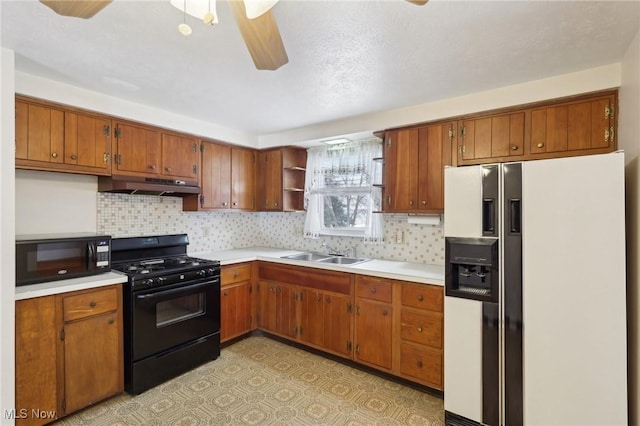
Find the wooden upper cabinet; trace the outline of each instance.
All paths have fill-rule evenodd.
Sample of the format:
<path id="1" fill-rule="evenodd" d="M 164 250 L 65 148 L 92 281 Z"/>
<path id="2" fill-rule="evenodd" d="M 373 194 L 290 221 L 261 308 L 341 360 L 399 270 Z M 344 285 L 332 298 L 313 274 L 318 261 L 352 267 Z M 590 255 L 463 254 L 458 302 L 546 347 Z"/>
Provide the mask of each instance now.
<path id="1" fill-rule="evenodd" d="M 435 124 L 428 126 L 391 131 L 385 138 L 384 165 L 385 182 L 384 187 L 385 197 L 383 210 L 389 212 L 442 213 L 444 206 L 443 200 L 444 186 L 444 167 L 451 164 L 451 152 L 454 136 L 455 122 Z"/>
<path id="2" fill-rule="evenodd" d="M 156 175 L 160 173 L 161 161 L 161 135 L 159 130 L 147 127 L 139 126 L 127 123 L 115 122 L 115 155 L 113 167 L 113 174 L 127 174 L 143 176 L 148 175 Z"/>
<path id="3" fill-rule="evenodd" d="M 251 210 L 255 209 L 255 205 L 256 189 L 255 185 L 256 173 L 256 153 L 254 150 L 232 147 L 231 152 L 231 208 L 236 209 Z"/>
<path id="4" fill-rule="evenodd" d="M 282 153 L 281 149 L 274 149 L 258 152 L 258 165 L 257 169 L 258 175 L 257 179 L 258 183 L 258 195 L 257 206 L 259 210 L 266 211 L 283 211 L 282 198 L 283 189 L 282 180 L 283 171 L 282 166 Z"/>
<path id="5" fill-rule="evenodd" d="M 197 138 L 184 135 L 166 133 L 162 133 L 161 139 L 162 149 L 161 157 L 162 159 L 162 169 L 161 174 L 167 178 L 185 179 L 191 181 L 197 181 L 198 174 L 197 173 L 199 161 L 199 146 Z"/>
<path id="6" fill-rule="evenodd" d="M 475 160 L 489 160 L 499 158 L 507 158 L 520 157 L 524 155 L 525 111 L 505 114 L 460 121 L 459 131 L 458 164 L 462 165 L 475 163 Z"/>
<path id="7" fill-rule="evenodd" d="M 103 170 L 110 173 L 111 166 L 110 162 L 111 152 L 111 120 L 105 117 L 85 115 L 71 112 L 65 112 L 65 159 L 65 163 L 94 168 Z"/>
<path id="8" fill-rule="evenodd" d="M 572 102 L 554 106 L 531 109 L 530 154 L 535 155 L 550 153 L 560 154 L 575 151 L 580 152 L 597 151 L 593 153 L 609 152 L 615 149 L 615 95 L 610 95 L 592 99 Z"/>
<path id="9" fill-rule="evenodd" d="M 84 174 L 107 175 L 111 174 L 111 118 L 96 113 L 77 111 L 73 109 L 17 95 L 16 100 L 15 142 L 16 152 L 16 168 L 67 172 Z"/>

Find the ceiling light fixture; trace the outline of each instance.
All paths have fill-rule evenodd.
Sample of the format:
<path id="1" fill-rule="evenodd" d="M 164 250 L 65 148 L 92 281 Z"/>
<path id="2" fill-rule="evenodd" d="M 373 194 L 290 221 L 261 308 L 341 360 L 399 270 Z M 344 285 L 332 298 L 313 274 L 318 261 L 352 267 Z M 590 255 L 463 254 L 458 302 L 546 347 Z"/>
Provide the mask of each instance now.
<path id="1" fill-rule="evenodd" d="M 244 0 L 245 9 L 247 18 L 254 19 L 262 15 L 271 9 L 279 0 Z"/>
<path id="2" fill-rule="evenodd" d="M 186 4 L 186 0 L 184 0 L 184 2 L 183 7 L 184 5 L 183 14 L 183 23 L 178 26 L 178 28 L 179 32 L 185 36 L 189 36 L 192 32 L 192 30 L 188 24 L 186 24 L 186 13 L 187 9 Z"/>
<path id="3" fill-rule="evenodd" d="M 337 138 L 335 139 L 325 140 L 321 142 L 328 145 L 335 145 L 344 143 L 351 142 L 351 140 L 347 138 Z"/>

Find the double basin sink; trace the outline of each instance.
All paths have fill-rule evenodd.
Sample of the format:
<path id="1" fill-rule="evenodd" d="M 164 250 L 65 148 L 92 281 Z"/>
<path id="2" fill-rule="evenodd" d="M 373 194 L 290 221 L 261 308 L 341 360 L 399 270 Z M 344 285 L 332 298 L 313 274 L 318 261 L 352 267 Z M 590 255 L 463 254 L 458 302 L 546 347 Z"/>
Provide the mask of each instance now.
<path id="1" fill-rule="evenodd" d="M 306 252 L 293 255 L 283 256 L 280 258 L 295 260 L 300 260 L 305 261 L 327 263 L 331 264 L 350 265 L 356 264 L 368 261 L 370 259 L 348 257 L 344 256 L 334 255 L 330 255 L 318 253 L 310 252 Z"/>

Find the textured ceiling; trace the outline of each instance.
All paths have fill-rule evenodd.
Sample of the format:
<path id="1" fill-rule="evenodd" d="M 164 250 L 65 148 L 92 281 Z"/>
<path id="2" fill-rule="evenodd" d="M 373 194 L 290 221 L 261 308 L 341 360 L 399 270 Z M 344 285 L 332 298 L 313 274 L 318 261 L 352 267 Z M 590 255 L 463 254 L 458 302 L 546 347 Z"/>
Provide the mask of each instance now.
<path id="1" fill-rule="evenodd" d="M 501 1 L 497 2 L 433 0 L 421 8 L 402 0 L 330 1 L 281 0 L 273 9 L 290 61 L 277 71 L 256 71 L 225 0 L 216 2 L 220 23 L 210 28 L 187 16 L 194 33 L 186 38 L 176 31 L 183 15 L 166 1 L 115 1 L 90 20 L 62 17 L 36 1 L 1 1 L 2 46 L 15 50 L 17 70 L 258 135 L 282 131 L 338 119 L 424 103 L 618 62 L 637 32 L 640 20 L 640 2 L 636 1 Z"/>

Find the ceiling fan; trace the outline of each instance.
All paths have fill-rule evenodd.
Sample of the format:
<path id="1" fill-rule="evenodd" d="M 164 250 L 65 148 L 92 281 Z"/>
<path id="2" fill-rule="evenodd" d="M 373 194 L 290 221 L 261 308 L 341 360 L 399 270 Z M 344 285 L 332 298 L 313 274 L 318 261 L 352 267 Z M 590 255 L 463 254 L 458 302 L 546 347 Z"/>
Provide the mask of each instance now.
<path id="1" fill-rule="evenodd" d="M 270 9 L 279 0 L 227 0 L 230 6 L 242 36 L 257 69 L 262 70 L 276 70 L 289 61 L 276 23 Z M 111 0 L 41 0 L 39 1 L 61 15 L 87 19 L 92 17 L 113 1 Z M 209 12 L 204 15 L 204 23 L 211 24 L 217 22 L 217 17 L 211 13 L 210 3 L 213 2 L 215 11 L 215 0 L 210 0 L 209 5 Z M 405 0 L 416 5 L 425 5 L 429 0 Z M 180 29 L 185 35 L 190 33 L 190 29 L 184 32 Z"/>

